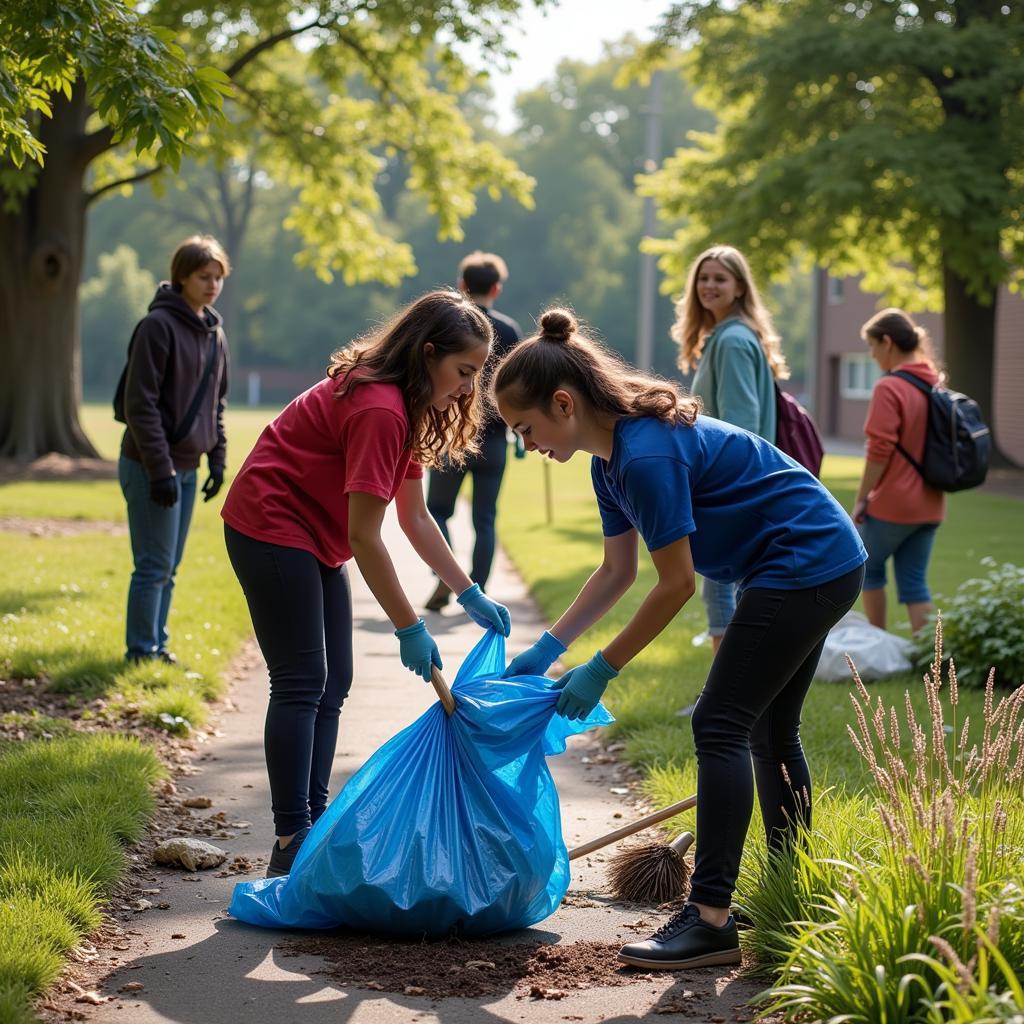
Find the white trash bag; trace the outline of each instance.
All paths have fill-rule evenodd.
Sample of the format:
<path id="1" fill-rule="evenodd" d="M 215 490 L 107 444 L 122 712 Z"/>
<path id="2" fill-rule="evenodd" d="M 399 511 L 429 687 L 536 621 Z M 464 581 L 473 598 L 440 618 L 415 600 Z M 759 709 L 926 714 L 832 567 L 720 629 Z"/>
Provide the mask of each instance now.
<path id="1" fill-rule="evenodd" d="M 870 624 L 862 614 L 850 611 L 836 624 L 827 635 L 815 677 L 823 680 L 851 682 L 852 678 L 845 656 L 849 653 L 863 681 L 880 679 L 891 675 L 910 671 L 913 667 L 909 657 L 912 646 L 911 641 Z"/>

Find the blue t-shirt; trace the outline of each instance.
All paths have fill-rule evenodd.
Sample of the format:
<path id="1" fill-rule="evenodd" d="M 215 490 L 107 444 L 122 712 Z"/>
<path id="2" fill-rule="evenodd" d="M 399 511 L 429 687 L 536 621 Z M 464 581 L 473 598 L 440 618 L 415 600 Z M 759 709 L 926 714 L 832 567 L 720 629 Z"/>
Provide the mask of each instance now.
<path id="1" fill-rule="evenodd" d="M 804 468 L 763 439 L 740 428 L 700 415 L 694 426 L 668 424 L 652 417 L 625 417 L 616 422 L 610 462 L 594 457 L 591 471 L 605 536 L 615 536 L 635 527 L 651 552 L 688 536 L 697 573 L 716 582 L 781 589 L 801 589 L 817 586 L 855 569 L 866 561 L 866 552 L 848 515 L 822 484 Z"/>

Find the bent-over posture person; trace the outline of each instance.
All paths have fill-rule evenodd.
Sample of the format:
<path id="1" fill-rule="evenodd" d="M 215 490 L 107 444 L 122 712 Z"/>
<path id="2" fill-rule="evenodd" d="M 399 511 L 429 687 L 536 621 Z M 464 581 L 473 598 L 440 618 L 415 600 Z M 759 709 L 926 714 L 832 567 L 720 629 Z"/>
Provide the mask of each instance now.
<path id="1" fill-rule="evenodd" d="M 639 539 L 648 547 L 658 580 L 631 619 L 605 648 L 560 678 L 559 712 L 574 719 L 591 712 L 614 677 L 667 626 L 695 591 L 695 572 L 718 582 L 739 584 L 740 597 L 691 718 L 698 764 L 697 850 L 690 902 L 649 939 L 624 946 L 619 959 L 644 968 L 684 968 L 740 962 L 739 936 L 729 910 L 753 805 L 754 777 L 770 849 L 786 850 L 797 823 L 811 821 L 811 779 L 799 737 L 800 712 L 828 631 L 854 603 L 863 581 L 864 550 L 847 514 L 813 475 L 762 438 L 699 413 L 699 400 L 682 396 L 672 383 L 637 372 L 578 331 L 572 315 L 556 308 L 540 317 L 540 333 L 517 347 L 497 368 L 493 389 L 502 418 L 523 437 L 527 447 L 564 462 L 579 450 L 592 454 L 592 479 L 604 531 L 604 559 L 568 609 L 542 638 L 510 664 L 507 675 L 543 673 L 570 644 L 612 608 L 636 580 Z"/>
<path id="2" fill-rule="evenodd" d="M 352 609 L 346 562 L 354 558 L 366 583 L 395 628 L 402 665 L 429 682 L 433 666 L 443 667 L 437 646 L 406 596 L 380 532 L 387 507 L 394 500 L 401 528 L 422 560 L 457 593 L 459 603 L 476 623 L 509 634 L 508 609 L 486 597 L 461 569 L 425 506 L 422 487 L 423 466 L 433 465 L 443 453 L 457 462 L 473 451 L 479 420 L 475 382 L 487 358 L 492 337 L 490 324 L 478 308 L 454 291 L 434 291 L 408 305 L 383 326 L 333 354 L 326 378 L 292 401 L 263 432 L 230 488 L 223 512 L 227 552 L 246 597 L 258 642 L 270 672 L 270 696 L 265 729 L 265 748 L 276 836 L 267 877 L 288 874 L 300 845 L 326 807 L 341 706 L 353 682 Z"/>

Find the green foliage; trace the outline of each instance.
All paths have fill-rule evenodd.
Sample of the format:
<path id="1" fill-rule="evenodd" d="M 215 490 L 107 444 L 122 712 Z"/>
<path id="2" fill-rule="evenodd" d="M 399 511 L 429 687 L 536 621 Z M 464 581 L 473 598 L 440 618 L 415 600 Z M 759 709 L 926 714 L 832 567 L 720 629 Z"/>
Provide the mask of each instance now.
<path id="1" fill-rule="evenodd" d="M 643 179 L 641 191 L 657 198 L 663 217 L 686 220 L 671 237 L 653 243 L 671 288 L 679 288 L 686 262 L 708 243 L 724 239 L 743 247 L 761 272 L 781 275 L 804 247 L 837 274 L 865 274 L 863 286 L 914 308 L 940 303 L 944 269 L 951 270 L 983 301 L 1024 262 L 1024 226 L 1018 214 L 1024 199 L 1024 8 L 1019 4 L 992 4 L 981 0 L 855 3 L 832 0 L 791 0 L 779 4 L 690 0 L 672 5 L 656 55 L 669 39 L 694 40 L 687 71 L 700 90 L 698 97 L 718 118 L 717 131 L 696 135 L 655 173 Z"/>
<path id="2" fill-rule="evenodd" d="M 46 151 L 41 135 L 41 120 L 52 118 L 58 94 L 70 101 L 77 78 L 85 76 L 89 101 L 115 140 L 132 141 L 137 155 L 144 153 L 177 167 L 190 135 L 217 115 L 227 85 L 223 74 L 212 68 L 194 68 L 172 33 L 149 23 L 126 0 L 77 0 L 56 4 L 40 0 L 25 0 L 0 7 L 0 38 L 4 38 L 4 59 L 0 64 L 0 155 L 14 166 L 0 171 L 0 184 L 12 198 L 22 195 L 36 179 L 25 163 L 43 165 Z"/>
<path id="3" fill-rule="evenodd" d="M 871 771 L 877 841 L 866 846 L 841 835 L 836 843 L 818 835 L 805 837 L 800 876 L 810 873 L 822 879 L 809 893 L 801 881 L 797 890 L 807 902 L 795 908 L 769 863 L 764 889 L 783 895 L 784 910 L 798 923 L 779 950 L 784 956 L 777 985 L 767 994 L 768 1011 L 783 1011 L 789 1019 L 910 1022 L 942 1018 L 943 1006 L 957 1007 L 961 995 L 1004 1007 L 1020 1000 L 1019 977 L 1024 969 L 1024 810 L 1019 795 L 1024 772 L 1024 736 L 1019 726 L 1024 708 L 1024 686 L 994 706 L 987 701 L 979 729 L 983 745 L 969 750 L 968 722 L 957 732 L 956 715 L 959 698 L 955 675 L 948 676 L 948 708 L 940 695 L 941 636 L 937 636 L 934 665 L 925 682 L 930 716 L 920 723 L 906 698 L 904 710 L 872 700 L 858 678 L 853 700 L 858 728 L 849 730 L 851 741 Z M 913 738 L 913 756 L 901 756 L 899 734 L 905 728 Z M 954 720 L 949 741 L 944 727 L 947 714 Z M 990 973 L 990 959 L 999 969 Z"/>
<path id="4" fill-rule="evenodd" d="M 152 274 L 140 268 L 137 253 L 128 245 L 120 244 L 112 252 L 100 255 L 98 275 L 83 283 L 80 289 L 80 304 L 83 388 L 88 395 L 91 391 L 105 398 L 112 398 L 111 381 L 116 381 L 126 357 L 128 343 L 134 326 L 144 313 L 155 292 L 156 280 Z"/>
<path id="5" fill-rule="evenodd" d="M 512 273 L 498 306 L 529 330 L 539 309 L 554 300 L 568 301 L 618 349 L 632 356 L 637 318 L 637 251 L 642 234 L 642 203 L 633 193 L 633 176 L 642 167 L 647 89 L 637 83 L 621 89 L 614 82 L 624 58 L 621 44 L 593 63 L 562 61 L 545 84 L 519 97 L 520 127 L 512 134 L 492 140 L 535 181 L 532 209 L 510 197 L 482 197 L 477 210 L 463 220 L 464 239 L 439 240 L 440 218 L 429 210 L 427 198 L 407 191 L 408 163 L 401 152 L 382 152 L 376 185 L 381 200 L 378 227 L 415 252 L 416 273 L 395 289 L 367 283 L 347 287 L 325 283 L 294 265 L 305 244 L 300 237 L 282 226 L 299 193 L 277 173 L 259 135 L 251 135 L 222 168 L 186 162 L 178 179 L 161 199 L 142 189 L 100 205 L 92 215 L 88 256 L 89 274 L 95 273 L 96 255 L 125 242 L 137 249 L 143 267 L 165 276 L 167 255 L 184 230 L 204 224 L 231 247 L 230 225 L 245 222 L 243 248 L 230 252 L 236 265 L 218 305 L 226 320 L 234 367 L 288 366 L 308 370 L 311 384 L 323 370 L 329 353 L 424 289 L 453 284 L 459 258 L 476 247 L 502 253 Z M 677 77 L 664 83 L 662 129 L 667 146 L 680 144 L 690 128 L 711 126 L 711 117 L 695 109 L 689 87 Z M 672 302 L 661 297 L 656 310 L 656 367 L 665 373 L 674 371 L 675 351 L 668 334 L 672 318 Z M 482 137 L 489 138 L 483 116 L 488 96 L 476 84 L 458 99 L 465 118 Z M 92 335 L 82 345 L 109 346 L 121 354 L 127 339 Z M 781 324 L 788 344 L 793 335 L 788 326 L 810 302 L 801 296 Z M 244 394 L 244 371 L 234 374 L 237 398 Z M 109 381 L 91 393 L 107 397 L 113 384 Z"/>
<path id="6" fill-rule="evenodd" d="M 921 954 L 918 958 L 940 982 L 935 994 L 924 1002 L 927 1012 L 927 1024 L 1018 1024 L 1024 1019 L 1024 988 L 1007 959 L 987 934 L 976 927 L 978 942 L 976 967 L 968 968 L 956 956 L 946 960 Z"/>
<path id="7" fill-rule="evenodd" d="M 132 739 L 106 735 L 0 745 L 0 1019 L 13 1022 L 30 1021 L 29 1002 L 57 979 L 65 955 L 102 922 L 101 906 L 124 867 L 123 842 L 138 840 L 154 804 L 150 788 L 163 772 L 154 754 Z"/>
<path id="8" fill-rule="evenodd" d="M 504 53 L 502 34 L 521 0 L 472 0 L 455 6 L 441 0 L 366 5 L 345 0 L 297 12 L 272 0 L 246 5 L 245 17 L 236 18 L 229 3 L 220 14 L 188 0 L 157 0 L 149 19 L 173 34 L 186 53 L 217 70 L 232 86 L 228 117 L 213 131 L 195 136 L 196 149 L 221 177 L 222 195 L 192 208 L 190 219 L 217 222 L 216 206 L 233 180 L 248 194 L 238 209 L 227 211 L 224 242 L 240 246 L 245 227 L 243 210 L 258 170 L 262 184 L 275 183 L 293 196 L 283 223 L 302 240 L 296 259 L 325 282 L 340 272 L 347 284 L 378 280 L 393 286 L 416 269 L 409 245 L 399 240 L 382 215 L 381 172 L 400 155 L 406 175 L 404 186 L 419 194 L 436 218 L 441 237 L 461 238 L 461 224 L 476 208 L 475 192 L 485 187 L 494 197 L 504 193 L 528 205 L 533 181 L 491 142 L 477 138 L 456 101 L 476 80 L 456 51 L 456 43 L 474 42 L 485 55 Z M 94 171 L 98 188 L 126 179 L 131 168 L 115 152 Z"/>
<path id="9" fill-rule="evenodd" d="M 998 564 L 992 557 L 984 557 L 980 563 L 988 569 L 984 576 L 968 579 L 959 586 L 952 598 L 936 601 L 942 618 L 942 628 L 946 647 L 955 653 L 957 675 L 963 684 L 982 687 L 990 670 L 994 668 L 997 684 L 1006 688 L 1024 683 L 1024 568 L 1008 563 Z M 928 669 L 931 658 L 931 644 L 927 642 L 927 630 L 916 639 L 914 657 L 920 668 Z"/>

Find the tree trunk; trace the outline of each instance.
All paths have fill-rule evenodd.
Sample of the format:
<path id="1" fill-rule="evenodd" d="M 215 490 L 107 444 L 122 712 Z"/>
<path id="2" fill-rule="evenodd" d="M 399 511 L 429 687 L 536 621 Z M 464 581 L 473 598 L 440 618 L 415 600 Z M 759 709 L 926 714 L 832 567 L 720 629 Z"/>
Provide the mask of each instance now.
<path id="1" fill-rule="evenodd" d="M 967 291 L 966 282 L 946 264 L 944 268 L 944 360 L 948 374 L 948 385 L 954 390 L 965 393 L 977 402 L 992 433 L 993 447 L 992 464 L 996 466 L 1014 465 L 999 449 L 994 416 L 994 375 L 997 289 L 993 286 L 987 295 L 988 305 Z"/>
<path id="2" fill-rule="evenodd" d="M 86 199 L 83 182 L 89 158 L 83 146 L 88 108 L 81 82 L 70 98 L 55 97 L 53 119 L 43 119 L 40 135 L 47 151 L 45 165 L 15 212 L 0 212 L 0 360 L 6 371 L 0 374 L 0 456 L 27 462 L 53 451 L 70 456 L 96 457 L 98 453 L 83 432 L 78 417 L 81 389 L 79 346 L 78 291 L 83 259 Z"/>

